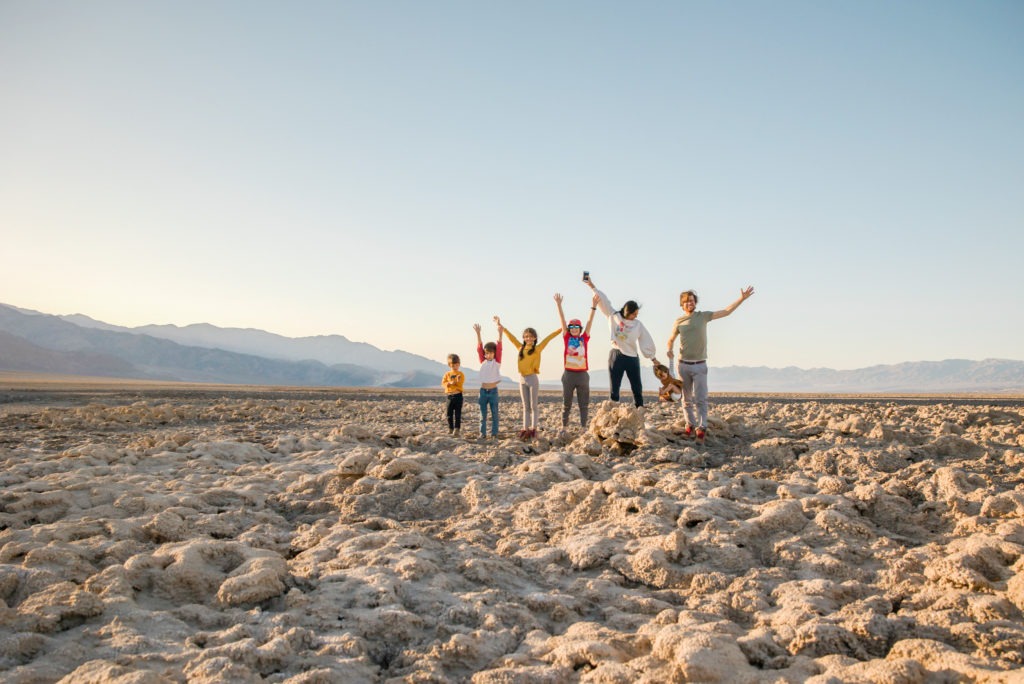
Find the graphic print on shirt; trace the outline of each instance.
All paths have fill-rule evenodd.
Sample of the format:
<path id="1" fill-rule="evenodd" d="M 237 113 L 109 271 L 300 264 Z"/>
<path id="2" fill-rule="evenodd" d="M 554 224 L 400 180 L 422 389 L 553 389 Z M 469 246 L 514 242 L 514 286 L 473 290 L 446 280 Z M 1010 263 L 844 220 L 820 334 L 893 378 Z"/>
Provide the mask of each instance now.
<path id="1" fill-rule="evenodd" d="M 626 321 L 620 320 L 617 324 L 616 330 L 614 334 L 617 341 L 621 343 L 628 343 L 629 335 L 626 329 Z"/>
<path id="2" fill-rule="evenodd" d="M 566 344 L 565 361 L 564 365 L 566 370 L 587 370 L 587 359 L 585 343 L 583 337 L 570 337 L 567 338 Z"/>

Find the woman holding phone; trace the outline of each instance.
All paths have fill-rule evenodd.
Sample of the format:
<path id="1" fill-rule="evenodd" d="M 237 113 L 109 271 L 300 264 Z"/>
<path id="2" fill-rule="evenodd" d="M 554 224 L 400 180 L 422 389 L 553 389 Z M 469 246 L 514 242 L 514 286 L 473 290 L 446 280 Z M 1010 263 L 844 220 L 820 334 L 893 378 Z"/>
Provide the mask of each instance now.
<path id="1" fill-rule="evenodd" d="M 596 306 L 609 320 L 611 349 L 608 362 L 610 378 L 610 399 L 618 402 L 623 374 L 628 378 L 636 406 L 643 406 L 642 385 L 639 358 L 641 354 L 657 364 L 655 343 L 643 323 L 637 319 L 640 306 L 635 300 L 629 300 L 618 310 L 613 309 L 608 297 L 596 287 L 590 276 L 589 271 L 583 271 L 583 280 L 598 297 Z"/>

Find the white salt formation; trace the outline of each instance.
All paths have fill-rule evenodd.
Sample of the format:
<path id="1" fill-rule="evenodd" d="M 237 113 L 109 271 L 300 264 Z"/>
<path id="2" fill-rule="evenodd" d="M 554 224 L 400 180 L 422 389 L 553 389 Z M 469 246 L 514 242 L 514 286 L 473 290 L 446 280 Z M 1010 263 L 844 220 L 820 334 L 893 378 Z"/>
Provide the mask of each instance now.
<path id="1" fill-rule="evenodd" d="M 397 394 L 338 399 L 184 399 L 116 405 L 116 397 L 77 408 L 42 408 L 0 418 L 0 678 L 12 682 L 602 682 L 1012 682 L 1024 663 L 1024 412 L 1021 408 L 956 404 L 775 402 L 715 403 L 706 446 L 682 438 L 678 408 L 597 404 L 590 431 L 560 438 L 552 431 L 531 442 L 450 438 L 440 398 Z M 559 424 L 560 402 L 543 401 L 541 414 L 548 426 Z M 503 425 L 518 425 L 517 402 L 502 399 Z M 467 403 L 466 424 L 474 424 L 475 408 Z"/>

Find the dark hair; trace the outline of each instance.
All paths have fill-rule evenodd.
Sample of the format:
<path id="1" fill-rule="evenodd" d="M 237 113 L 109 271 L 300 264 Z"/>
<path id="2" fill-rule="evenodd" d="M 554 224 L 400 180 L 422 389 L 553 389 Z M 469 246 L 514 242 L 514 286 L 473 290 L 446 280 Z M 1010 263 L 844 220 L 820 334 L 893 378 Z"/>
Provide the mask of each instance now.
<path id="1" fill-rule="evenodd" d="M 628 300 L 618 312 L 620 316 L 624 317 L 635 312 L 639 311 L 641 307 L 636 301 L 632 300 Z"/>
<path id="2" fill-rule="evenodd" d="M 484 352 L 491 352 L 496 353 L 497 347 L 496 343 L 492 342 L 488 342 L 483 345 Z"/>
<path id="3" fill-rule="evenodd" d="M 698 296 L 696 292 L 692 290 L 688 290 L 680 293 L 680 305 L 682 305 L 683 298 L 689 296 L 693 297 L 695 306 L 699 300 Z"/>
<path id="4" fill-rule="evenodd" d="M 519 359 L 522 359 L 524 357 L 524 353 L 531 355 L 534 353 L 536 345 L 536 341 L 538 337 L 535 329 L 531 327 L 526 327 L 523 332 L 524 341 L 522 345 L 519 350 Z M 528 352 L 526 352 L 526 344 L 525 339 L 526 333 L 532 333 L 535 339 L 535 341 Z"/>
<path id="5" fill-rule="evenodd" d="M 671 375 L 669 367 L 663 364 L 659 363 L 654 365 L 654 369 L 655 373 L 659 372 L 659 371 L 663 372 L 668 375 Z"/>
<path id="6" fill-rule="evenodd" d="M 449 363 L 457 363 L 461 364 L 460 357 L 456 354 L 453 353 L 448 355 L 447 359 Z"/>

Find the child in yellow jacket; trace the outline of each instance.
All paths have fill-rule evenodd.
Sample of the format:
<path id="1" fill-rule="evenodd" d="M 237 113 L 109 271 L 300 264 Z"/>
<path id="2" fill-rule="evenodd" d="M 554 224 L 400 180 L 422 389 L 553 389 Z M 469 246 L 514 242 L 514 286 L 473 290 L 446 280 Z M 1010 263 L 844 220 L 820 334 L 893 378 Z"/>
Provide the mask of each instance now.
<path id="1" fill-rule="evenodd" d="M 446 415 L 450 434 L 456 436 L 460 434 L 463 402 L 463 385 L 466 377 L 460 370 L 461 361 L 457 354 L 449 354 L 447 358 L 449 369 L 442 378 L 442 387 L 444 388 L 447 401 L 446 410 Z"/>
<path id="2" fill-rule="evenodd" d="M 555 330 L 538 343 L 538 332 L 533 328 L 526 328 L 523 332 L 523 341 L 521 342 L 501 324 L 499 317 L 495 317 L 495 322 L 502 327 L 506 336 L 518 350 L 518 368 L 520 376 L 520 391 L 523 408 L 523 429 L 518 435 L 523 439 L 528 439 L 536 436 L 538 420 L 539 388 L 539 376 L 541 353 L 548 343 L 561 332 L 560 328 Z"/>

